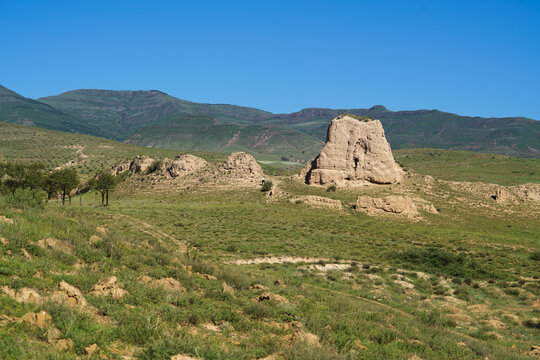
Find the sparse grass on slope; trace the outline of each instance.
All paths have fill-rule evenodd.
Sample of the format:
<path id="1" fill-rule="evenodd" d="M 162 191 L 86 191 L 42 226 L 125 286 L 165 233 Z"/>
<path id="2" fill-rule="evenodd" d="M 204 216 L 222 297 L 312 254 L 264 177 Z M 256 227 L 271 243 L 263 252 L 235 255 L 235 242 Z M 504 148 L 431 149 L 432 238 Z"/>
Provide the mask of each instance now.
<path id="1" fill-rule="evenodd" d="M 517 158 L 501 155 L 477 153 L 466 151 L 453 151 L 437 149 L 404 149 L 394 151 L 394 157 L 401 165 L 423 174 L 446 180 L 459 181 L 477 181 L 507 185 L 513 185 L 527 183 L 540 183 L 540 159 L 533 159 Z"/>
<path id="2" fill-rule="evenodd" d="M 7 124 L 0 122 L 0 161 L 34 162 L 39 161 L 44 162 L 49 169 L 68 164 L 74 165 L 78 173 L 84 178 L 93 174 L 98 170 L 107 169 L 119 161 L 133 158 L 138 155 L 144 155 L 161 158 L 167 157 L 171 158 L 183 152 L 179 151 L 155 149 L 126 144 L 102 138 L 64 132 L 53 131 L 32 127 Z M 190 152 L 195 155 L 200 156 L 211 162 L 217 162 L 224 161 L 226 155 L 206 152 Z"/>
<path id="3" fill-rule="evenodd" d="M 538 294 L 538 282 L 527 280 L 522 289 L 514 287 L 522 274 L 538 276 L 534 261 L 520 245 L 530 243 L 504 226 L 497 227 L 492 234 L 477 235 L 471 225 L 448 229 L 437 222 L 433 224 L 383 221 L 350 211 L 340 212 L 311 209 L 287 202 L 267 203 L 259 189 L 222 191 L 205 189 L 176 195 L 164 194 L 115 195 L 109 209 L 96 206 L 100 200 L 93 194 L 84 195 L 83 206 L 63 207 L 53 202 L 43 211 L 27 209 L 22 214 L 0 203 L 0 213 L 14 220 L 14 225 L 0 224 L 0 233 L 9 243 L 1 246 L 0 284 L 15 289 L 32 286 L 43 296 L 50 294 L 62 279 L 80 289 L 90 305 L 109 321 L 105 324 L 70 307 L 47 302 L 42 305 L 22 304 L 0 294 L 0 314 L 19 317 L 30 311 L 44 310 L 51 314 L 54 326 L 60 330 L 60 338 L 72 339 L 75 348 L 67 353 L 48 346 L 46 333 L 28 324 L 9 321 L 0 326 L 0 357 L 8 359 L 71 358 L 85 354 L 85 347 L 95 342 L 110 359 L 124 355 L 147 359 L 167 359 L 179 353 L 206 359 L 254 359 L 277 353 L 285 359 L 407 359 L 415 354 L 424 359 L 471 359 L 483 358 L 526 359 L 522 353 L 539 338 L 533 330 L 523 325 L 530 315 L 531 294 Z M 387 255 L 417 248 L 416 242 L 429 242 L 451 254 L 465 253 L 478 264 L 469 270 L 471 279 L 444 276 L 444 267 L 430 268 L 435 273 L 419 276 L 416 271 L 429 269 L 421 263 L 402 263 Z M 308 255 L 326 258 L 315 265 L 334 264 L 337 258 L 353 261 L 345 272 L 332 271 L 321 274 L 301 264 L 227 265 L 226 260 L 270 255 Z M 123 299 L 90 295 L 92 287 L 101 279 L 113 274 L 128 293 Z M 156 279 L 170 277 L 179 281 L 187 291 L 168 291 L 143 285 L 136 278 L 143 274 Z M 74 246 L 72 254 L 42 249 L 35 243 L 46 236 L 66 240 Z M 288 303 L 252 300 L 262 292 L 250 289 L 255 282 L 268 287 L 270 291 L 288 299 Z M 514 254 L 482 246 L 485 240 L 499 245 L 501 236 L 518 246 Z M 296 338 L 298 332 L 318 335 L 321 347 L 304 344 Z M 468 316 L 478 316 L 465 327 L 460 319 L 453 319 L 458 308 Z M 490 312 L 474 315 L 466 305 L 486 305 Z M 493 268 L 493 283 L 482 282 L 484 269 Z M 504 322 L 505 329 L 488 325 L 494 316 Z M 234 297 L 221 291 L 223 281 L 234 289 Z M 446 300 L 454 292 L 467 304 Z M 338 191 L 333 195 L 346 201 L 349 195 Z M 413 292 L 404 288 L 399 282 L 414 284 Z M 107 228 L 105 236 L 97 231 L 98 225 Z M 91 244 L 89 238 L 98 234 L 101 239 Z M 284 281 L 285 288 L 274 282 L 278 278 Z M 33 259 L 24 258 L 23 247 Z M 208 274 L 216 277 L 201 278 L 198 274 Z"/>

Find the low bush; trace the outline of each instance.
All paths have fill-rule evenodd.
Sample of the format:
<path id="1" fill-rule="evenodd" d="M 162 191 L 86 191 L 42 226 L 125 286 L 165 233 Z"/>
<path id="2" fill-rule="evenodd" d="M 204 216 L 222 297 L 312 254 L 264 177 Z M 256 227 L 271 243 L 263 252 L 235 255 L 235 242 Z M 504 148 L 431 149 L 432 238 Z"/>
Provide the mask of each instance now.
<path id="1" fill-rule="evenodd" d="M 265 181 L 261 189 L 261 191 L 266 192 L 271 190 L 273 185 L 274 184 L 270 181 Z"/>
<path id="2" fill-rule="evenodd" d="M 21 208 L 38 208 L 43 209 L 47 201 L 47 194 L 44 190 L 36 189 L 18 188 L 12 193 L 8 194 L 4 196 L 4 200 L 5 204 L 12 207 Z"/>
<path id="3" fill-rule="evenodd" d="M 457 254 L 441 248 L 430 247 L 428 248 L 414 248 L 398 253 L 393 252 L 386 255 L 393 260 L 397 260 L 405 267 L 430 273 L 455 277 L 466 278 L 465 283 L 468 284 L 471 278 L 481 279 L 494 278 L 504 278 L 503 274 L 490 267 L 490 264 L 482 264 L 465 254 Z"/>

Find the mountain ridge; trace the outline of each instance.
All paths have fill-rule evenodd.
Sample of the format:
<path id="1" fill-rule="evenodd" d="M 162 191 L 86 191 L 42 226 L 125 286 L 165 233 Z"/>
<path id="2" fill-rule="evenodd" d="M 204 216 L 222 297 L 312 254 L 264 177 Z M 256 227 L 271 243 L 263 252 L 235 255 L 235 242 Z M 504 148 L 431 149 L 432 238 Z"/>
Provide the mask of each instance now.
<path id="1" fill-rule="evenodd" d="M 240 130 L 243 150 L 265 155 L 264 147 L 255 148 L 256 140 L 271 129 L 273 141 L 283 145 L 286 141 L 292 141 L 291 146 L 282 146 L 280 150 L 266 154 L 271 158 L 306 161 L 322 147 L 329 121 L 344 112 L 381 119 L 387 137 L 393 149 L 425 147 L 495 153 L 525 157 L 540 157 L 540 121 L 521 117 L 490 118 L 463 116 L 434 109 L 391 111 L 381 104 L 365 109 L 306 108 L 289 114 L 277 114 L 249 107 L 225 104 L 196 103 L 176 98 L 158 90 L 118 90 L 78 89 L 34 100 L 26 98 L 0 85 L 0 121 L 30 125 L 57 130 L 83 133 L 142 145 L 190 150 L 199 147 L 206 150 L 217 151 L 230 141 L 234 143 L 239 140 L 233 136 Z M 208 116 L 218 122 L 211 127 L 201 126 L 208 122 Z M 299 148 L 295 142 L 295 135 L 303 147 Z M 191 143 L 177 140 L 183 138 L 190 139 Z M 205 131 L 216 131 L 210 137 Z M 168 132 L 157 134 L 158 128 Z M 182 130 L 182 134 L 169 132 Z M 182 119 L 188 123 L 181 124 Z"/>

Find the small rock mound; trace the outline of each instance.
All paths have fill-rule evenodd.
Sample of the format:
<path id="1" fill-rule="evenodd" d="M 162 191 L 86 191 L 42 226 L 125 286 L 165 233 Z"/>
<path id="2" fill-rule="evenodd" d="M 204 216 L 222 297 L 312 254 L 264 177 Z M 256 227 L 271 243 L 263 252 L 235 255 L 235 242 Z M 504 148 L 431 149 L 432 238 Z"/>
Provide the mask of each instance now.
<path id="1" fill-rule="evenodd" d="M 411 198 L 404 196 L 391 195 L 383 198 L 374 198 L 367 196 L 361 196 L 357 198 L 356 207 L 357 210 L 364 211 L 369 214 L 386 213 L 401 214 L 410 217 L 418 216 L 417 208 Z"/>
<path id="2" fill-rule="evenodd" d="M 366 118 L 362 118 L 349 114 L 343 114 L 332 120 L 328 129 L 326 144 L 318 157 L 309 165 L 300 172 L 306 183 L 319 185 L 332 184 L 340 185 L 369 183 L 384 184 L 390 184 L 399 182 L 403 175 L 403 171 L 394 159 L 390 146 L 385 137 L 384 130 L 380 121 Z"/>
<path id="3" fill-rule="evenodd" d="M 289 302 L 288 299 L 278 294 L 276 294 L 268 292 L 263 292 L 257 299 L 257 301 L 261 302 L 262 301 L 271 301 L 287 303 Z"/>
<path id="4" fill-rule="evenodd" d="M 95 284 L 90 293 L 90 295 L 101 297 L 99 296 L 110 296 L 115 299 L 120 299 L 129 294 L 128 292 L 120 287 L 120 283 L 118 285 L 116 276 L 112 276 L 101 279 L 97 284 Z"/>
<path id="5" fill-rule="evenodd" d="M 231 177 L 239 178 L 252 179 L 259 181 L 264 175 L 261 166 L 258 164 L 253 156 L 244 152 L 235 152 L 230 155 L 222 166 L 221 170 Z"/>
<path id="6" fill-rule="evenodd" d="M 74 307 L 87 307 L 87 302 L 80 290 L 66 282 L 63 279 L 58 286 L 58 290 L 53 293 L 50 297 L 51 300 L 56 302 L 65 303 L 69 306 Z"/>
<path id="7" fill-rule="evenodd" d="M 57 251 L 67 253 L 71 253 L 73 250 L 73 245 L 72 245 L 66 241 L 52 238 L 45 238 L 37 242 L 38 246 L 39 246 L 45 249 Z"/>
<path id="8" fill-rule="evenodd" d="M 190 154 L 184 154 L 178 156 L 174 159 L 169 161 L 164 161 L 163 167 L 168 174 L 172 177 L 184 176 L 198 171 L 206 167 L 209 164 L 203 159 Z"/>
<path id="9" fill-rule="evenodd" d="M 43 302 L 43 298 L 41 296 L 36 290 L 29 288 L 25 287 L 20 289 L 16 291 L 12 289 L 7 286 L 2 286 L 0 289 L 3 293 L 11 298 L 16 301 L 22 303 L 28 303 L 39 304 Z"/>
<path id="10" fill-rule="evenodd" d="M 0 215 L 0 223 L 10 224 L 14 224 L 14 221 L 10 218 Z"/>
<path id="11" fill-rule="evenodd" d="M 36 313 L 30 312 L 29 312 L 22 316 L 20 320 L 36 326 L 40 328 L 45 328 L 51 326 L 53 321 L 51 315 L 49 314 L 45 311 L 41 311 Z"/>
<path id="12" fill-rule="evenodd" d="M 180 291 L 185 292 L 186 290 L 181 284 L 178 280 L 169 277 L 165 278 L 157 279 L 152 279 L 151 277 L 144 275 L 137 277 L 136 281 L 143 284 L 150 286 L 163 288 L 166 291 Z"/>
<path id="13" fill-rule="evenodd" d="M 342 205 L 340 200 L 331 199 L 329 198 L 311 195 L 307 195 L 309 196 L 304 196 L 292 199 L 291 202 L 296 203 L 301 203 L 311 207 L 325 208 L 329 209 L 338 210 L 342 210 Z"/>

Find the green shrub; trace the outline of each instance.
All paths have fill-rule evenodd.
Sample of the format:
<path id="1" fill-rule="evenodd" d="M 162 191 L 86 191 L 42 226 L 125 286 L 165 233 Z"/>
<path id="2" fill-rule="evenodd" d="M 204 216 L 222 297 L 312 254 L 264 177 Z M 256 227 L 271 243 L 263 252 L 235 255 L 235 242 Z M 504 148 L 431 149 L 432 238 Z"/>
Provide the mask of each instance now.
<path id="1" fill-rule="evenodd" d="M 14 192 L 5 196 L 4 199 L 6 205 L 19 208 L 38 208 L 43 209 L 47 201 L 47 194 L 45 191 L 38 189 L 17 188 Z"/>
<path id="2" fill-rule="evenodd" d="M 494 278 L 504 278 L 503 274 L 495 269 L 491 268 L 489 264 L 481 263 L 465 254 L 457 254 L 444 249 L 433 247 L 427 248 L 414 248 L 398 253 L 393 252 L 388 254 L 389 258 L 400 261 L 402 266 L 430 273 L 455 277 L 466 278 L 465 282 L 468 286 L 473 278 L 481 279 Z"/>
<path id="3" fill-rule="evenodd" d="M 249 315 L 252 319 L 261 319 L 269 317 L 271 317 L 273 313 L 272 309 L 267 305 L 263 303 L 257 302 L 251 302 L 246 305 L 245 305 L 243 309 L 245 314 Z"/>
<path id="4" fill-rule="evenodd" d="M 273 185 L 274 184 L 270 181 L 265 181 L 261 189 L 261 191 L 266 192 L 271 190 Z"/>
<path id="5" fill-rule="evenodd" d="M 527 320 L 525 321 L 524 321 L 523 325 L 529 328 L 538 329 L 540 329 L 540 320 Z"/>

